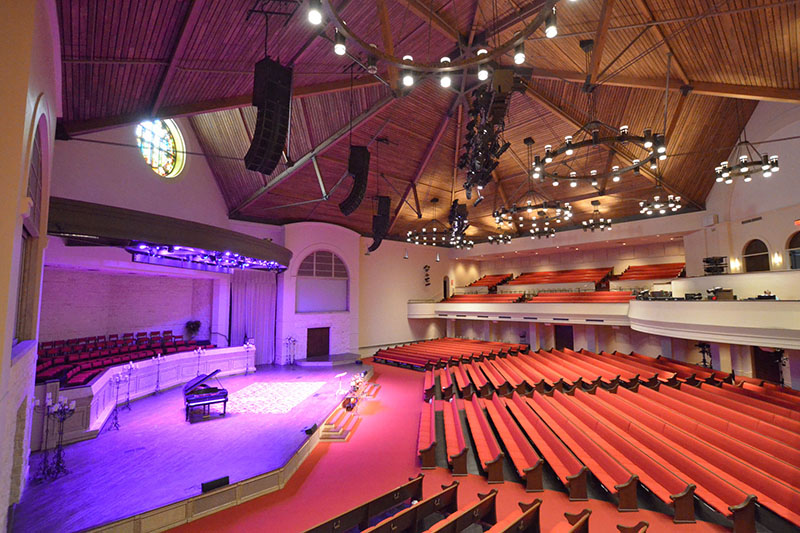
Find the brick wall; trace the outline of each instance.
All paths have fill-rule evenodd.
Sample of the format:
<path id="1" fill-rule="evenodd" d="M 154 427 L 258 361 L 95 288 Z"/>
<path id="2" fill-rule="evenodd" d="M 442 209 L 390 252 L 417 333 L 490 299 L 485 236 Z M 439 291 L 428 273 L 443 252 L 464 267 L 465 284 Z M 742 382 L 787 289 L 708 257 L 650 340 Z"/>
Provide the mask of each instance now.
<path id="1" fill-rule="evenodd" d="M 211 280 L 171 277 L 46 267 L 43 280 L 39 341 L 54 340 L 97 335 L 142 331 L 173 330 L 174 334 L 184 334 L 184 324 L 190 320 L 200 320 L 202 325 L 197 339 L 209 339 L 213 296 Z"/>

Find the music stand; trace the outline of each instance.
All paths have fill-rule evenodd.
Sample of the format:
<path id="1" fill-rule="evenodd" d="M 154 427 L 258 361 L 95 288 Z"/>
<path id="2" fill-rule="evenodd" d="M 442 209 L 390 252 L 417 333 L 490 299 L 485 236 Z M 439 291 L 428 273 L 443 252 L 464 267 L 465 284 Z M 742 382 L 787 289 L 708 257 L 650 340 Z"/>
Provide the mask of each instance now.
<path id="1" fill-rule="evenodd" d="M 343 389 L 342 384 L 342 380 L 347 374 L 347 372 L 343 372 L 339 374 L 334 377 L 339 379 L 339 386 L 337 390 L 337 395 L 342 394 L 343 392 L 347 392 Z"/>

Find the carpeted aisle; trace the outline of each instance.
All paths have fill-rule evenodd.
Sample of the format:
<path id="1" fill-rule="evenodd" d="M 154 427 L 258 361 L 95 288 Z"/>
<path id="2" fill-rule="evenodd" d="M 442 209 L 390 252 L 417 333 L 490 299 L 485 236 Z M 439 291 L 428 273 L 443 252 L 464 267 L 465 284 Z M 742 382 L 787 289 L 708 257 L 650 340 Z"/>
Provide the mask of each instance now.
<path id="1" fill-rule="evenodd" d="M 423 377 L 422 373 L 376 364 L 374 380 L 382 386 L 376 398 L 366 403 L 361 409 L 362 419 L 351 439 L 345 443 L 320 443 L 283 490 L 264 496 L 174 529 L 179 532 L 213 531 L 217 532 L 270 531 L 285 533 L 300 532 L 364 502 L 403 483 L 420 472 L 416 452 Z M 517 502 L 542 498 L 542 524 L 544 532 L 562 520 L 564 511 L 577 512 L 586 507 L 592 508 L 591 528 L 593 532 L 617 532 L 616 524 L 633 525 L 642 519 L 650 522 L 650 532 L 708 532 L 727 531 L 722 527 L 702 522 L 693 525 L 675 526 L 669 516 L 649 511 L 620 514 L 612 503 L 595 500 L 584 502 L 569 502 L 566 494 L 553 491 L 541 493 L 525 493 L 523 485 L 511 482 L 491 486 L 480 476 L 452 477 L 446 469 L 425 470 L 424 492 L 426 496 L 438 491 L 440 486 L 459 479 L 459 505 L 476 500 L 478 493 L 498 488 L 498 518 L 518 511 Z"/>

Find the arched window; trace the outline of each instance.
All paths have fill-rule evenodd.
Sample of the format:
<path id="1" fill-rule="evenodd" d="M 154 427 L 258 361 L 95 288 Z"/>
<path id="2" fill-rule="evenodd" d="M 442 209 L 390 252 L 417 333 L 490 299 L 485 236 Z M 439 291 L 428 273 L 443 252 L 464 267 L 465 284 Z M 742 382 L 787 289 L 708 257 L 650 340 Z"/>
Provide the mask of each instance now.
<path id="1" fill-rule="evenodd" d="M 744 261 L 745 272 L 770 271 L 770 264 L 768 248 L 764 242 L 758 239 L 751 240 L 745 247 L 743 255 Z"/>
<path id="2" fill-rule="evenodd" d="M 301 263 L 298 270 L 296 285 L 296 312 L 321 312 L 348 311 L 349 276 L 346 266 L 340 258 L 331 252 L 325 251 L 319 251 L 309 254 Z"/>
<path id="3" fill-rule="evenodd" d="M 155 119 L 141 122 L 136 128 L 135 133 L 138 147 L 145 161 L 155 173 L 165 178 L 173 178 L 179 175 L 184 165 L 184 145 L 182 136 L 175 122 L 168 119 Z"/>
<path id="4" fill-rule="evenodd" d="M 787 246 L 787 251 L 789 256 L 791 269 L 800 269 L 800 230 L 789 239 Z"/>

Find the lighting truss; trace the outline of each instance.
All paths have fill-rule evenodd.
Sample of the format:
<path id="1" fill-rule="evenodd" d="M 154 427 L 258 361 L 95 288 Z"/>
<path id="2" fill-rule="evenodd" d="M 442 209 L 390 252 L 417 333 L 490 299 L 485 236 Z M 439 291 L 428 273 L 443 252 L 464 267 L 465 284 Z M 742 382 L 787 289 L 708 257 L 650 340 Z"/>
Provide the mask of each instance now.
<path id="1" fill-rule="evenodd" d="M 746 183 L 751 181 L 753 174 L 761 173 L 764 178 L 770 178 L 772 175 L 780 170 L 778 156 L 765 153 L 761 153 L 745 138 L 737 144 L 732 153 L 735 164 L 730 165 L 728 161 L 723 161 L 715 168 L 716 176 L 716 182 L 723 182 L 726 184 L 732 184 L 735 179 L 741 179 Z"/>
<path id="2" fill-rule="evenodd" d="M 125 248 L 132 256 L 133 262 L 156 264 L 201 270 L 231 273 L 235 270 L 259 270 L 283 272 L 287 267 L 274 261 L 268 261 L 245 256 L 229 251 L 215 251 L 183 246 L 135 242 Z"/>

